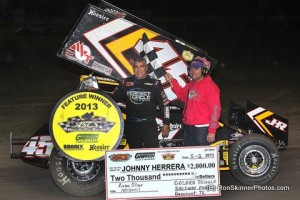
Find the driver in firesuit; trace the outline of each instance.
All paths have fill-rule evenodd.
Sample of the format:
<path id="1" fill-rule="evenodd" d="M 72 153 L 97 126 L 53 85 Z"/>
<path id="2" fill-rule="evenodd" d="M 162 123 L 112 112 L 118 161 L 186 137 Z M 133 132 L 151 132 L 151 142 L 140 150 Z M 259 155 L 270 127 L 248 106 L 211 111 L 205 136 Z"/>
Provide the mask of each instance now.
<path id="1" fill-rule="evenodd" d="M 133 62 L 133 67 L 134 75 L 128 77 L 122 80 L 119 86 L 115 88 L 112 94 L 108 94 L 117 102 L 124 101 L 126 105 L 126 114 L 125 127 L 124 131 L 130 148 L 154 148 L 159 147 L 158 134 L 158 127 L 156 121 L 157 106 L 158 106 L 163 119 L 162 137 L 168 137 L 169 133 L 170 113 L 167 105 L 168 101 L 161 84 L 159 80 L 152 78 L 148 75 L 148 67 L 144 58 L 138 57 Z"/>

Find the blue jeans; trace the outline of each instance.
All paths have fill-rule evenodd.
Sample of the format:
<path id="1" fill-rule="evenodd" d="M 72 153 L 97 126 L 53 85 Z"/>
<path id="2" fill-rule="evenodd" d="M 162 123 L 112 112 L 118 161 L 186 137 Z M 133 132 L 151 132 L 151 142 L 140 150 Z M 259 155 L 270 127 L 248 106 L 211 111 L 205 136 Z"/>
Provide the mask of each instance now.
<path id="1" fill-rule="evenodd" d="M 184 125 L 184 146 L 204 146 L 209 145 L 209 142 L 207 140 L 208 131 L 208 127 L 196 127 L 192 125 Z"/>

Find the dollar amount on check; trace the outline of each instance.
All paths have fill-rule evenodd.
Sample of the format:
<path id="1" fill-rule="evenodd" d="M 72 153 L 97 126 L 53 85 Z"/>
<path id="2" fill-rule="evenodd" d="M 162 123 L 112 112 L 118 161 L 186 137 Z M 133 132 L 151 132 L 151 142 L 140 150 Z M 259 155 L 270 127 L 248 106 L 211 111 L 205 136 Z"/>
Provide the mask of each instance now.
<path id="1" fill-rule="evenodd" d="M 216 196 L 220 196 L 221 192 L 218 187 L 220 183 L 218 156 L 217 147 L 204 146 L 202 147 L 188 147 L 152 149 L 115 150 L 106 152 L 106 193 L 107 199 L 129 199 L 156 198 L 168 198 L 191 197 Z"/>

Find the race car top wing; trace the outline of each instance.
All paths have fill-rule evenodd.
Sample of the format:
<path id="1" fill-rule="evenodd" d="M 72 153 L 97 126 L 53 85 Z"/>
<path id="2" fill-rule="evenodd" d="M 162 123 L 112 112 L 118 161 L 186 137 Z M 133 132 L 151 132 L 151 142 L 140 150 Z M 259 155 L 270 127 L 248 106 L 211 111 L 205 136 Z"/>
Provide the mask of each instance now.
<path id="1" fill-rule="evenodd" d="M 134 58 L 141 55 L 141 52 L 144 52 L 143 56 L 146 57 L 147 62 L 153 66 L 153 75 L 157 75 L 156 78 L 160 79 L 164 88 L 166 95 L 171 102 L 177 100 L 176 95 L 171 91 L 170 87 L 166 82 L 163 76 L 162 72 L 170 72 L 172 76 L 178 80 L 180 85 L 183 86 L 188 82 L 187 68 L 194 57 L 201 56 L 209 65 L 211 73 L 217 62 L 217 60 L 209 56 L 205 51 L 190 44 L 161 29 L 130 14 L 114 6 L 103 1 L 101 5 L 103 9 L 89 4 L 85 9 L 74 27 L 64 42 L 57 55 L 62 58 L 77 64 L 94 72 L 100 75 L 108 77 L 118 81 L 133 74 L 131 63 Z M 150 50 L 156 55 L 155 61 L 148 55 Z M 145 45 L 145 40 L 142 40 L 143 36 L 148 39 L 148 45 Z M 156 67 L 160 68 L 162 73 L 154 74 L 158 70 Z"/>

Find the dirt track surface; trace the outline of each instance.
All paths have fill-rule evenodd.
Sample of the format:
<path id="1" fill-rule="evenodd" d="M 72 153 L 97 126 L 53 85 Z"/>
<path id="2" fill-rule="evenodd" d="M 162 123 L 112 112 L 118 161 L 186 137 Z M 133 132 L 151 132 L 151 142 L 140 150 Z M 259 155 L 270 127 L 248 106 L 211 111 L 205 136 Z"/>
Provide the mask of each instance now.
<path id="1" fill-rule="evenodd" d="M 158 26 L 208 51 L 210 55 L 218 59 L 219 63 L 212 76 L 221 89 L 222 117 L 226 122 L 228 102 L 232 101 L 243 105 L 245 101 L 249 101 L 268 109 L 288 119 L 289 123 L 289 146 L 286 151 L 281 152 L 281 168 L 277 176 L 268 186 L 289 186 L 289 191 L 222 191 L 222 197 L 212 197 L 208 199 L 252 199 L 276 200 L 281 199 L 298 199 L 300 192 L 299 188 L 300 182 L 300 152 L 300 94 L 299 89 L 300 85 L 299 46 L 299 24 L 297 20 L 283 21 L 277 24 L 271 20 L 257 20 L 255 26 L 251 20 L 231 22 L 226 20 L 214 21 L 215 17 L 212 21 L 190 20 L 182 24 L 180 28 L 174 26 L 178 21 L 162 20 Z M 61 19 L 55 22 L 58 29 L 50 34 L 28 35 L 18 35 L 13 32 L 22 25 L 35 24 L 39 21 L 4 21 L 0 34 L 0 60 L 1 68 L 0 91 L 0 154 L 1 158 L 0 169 L 0 189 L 1 199 L 43 199 L 47 200 L 54 199 L 105 199 L 105 192 L 95 197 L 77 198 L 66 194 L 56 187 L 51 178 L 48 170 L 29 165 L 20 160 L 10 159 L 9 153 L 9 133 L 13 132 L 15 136 L 28 138 L 49 119 L 50 114 L 56 102 L 66 94 L 76 89 L 79 82 L 79 75 L 89 73 L 77 66 L 56 57 L 56 53 L 76 20 L 77 19 Z M 232 177 L 229 172 L 221 172 L 221 185 L 240 185 Z M 51 23 L 56 19 L 50 19 Z"/>

